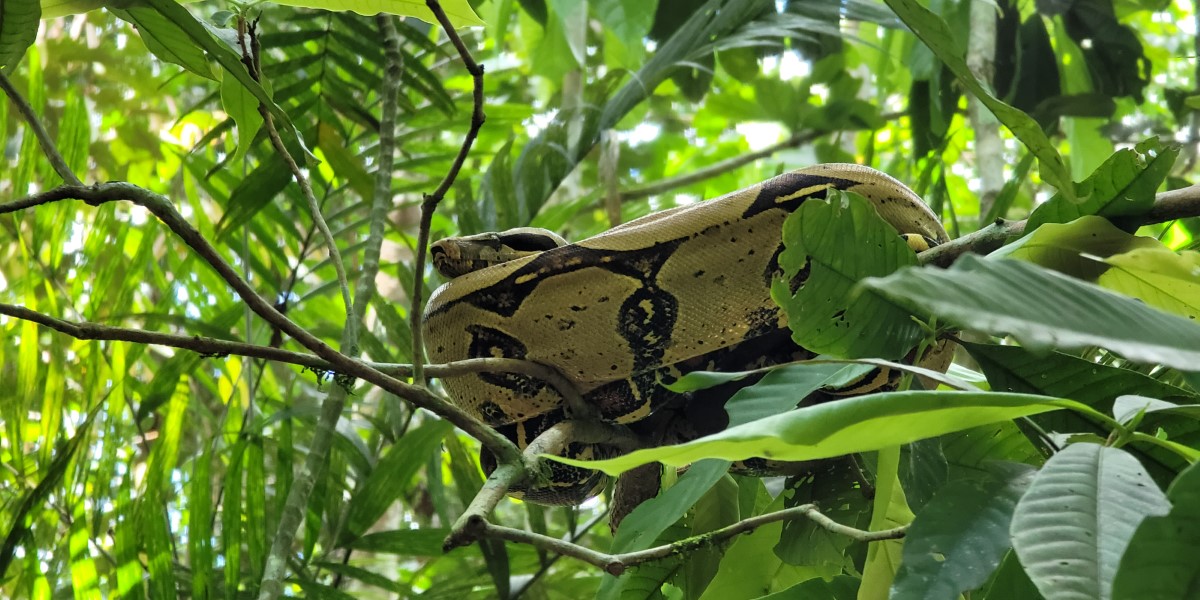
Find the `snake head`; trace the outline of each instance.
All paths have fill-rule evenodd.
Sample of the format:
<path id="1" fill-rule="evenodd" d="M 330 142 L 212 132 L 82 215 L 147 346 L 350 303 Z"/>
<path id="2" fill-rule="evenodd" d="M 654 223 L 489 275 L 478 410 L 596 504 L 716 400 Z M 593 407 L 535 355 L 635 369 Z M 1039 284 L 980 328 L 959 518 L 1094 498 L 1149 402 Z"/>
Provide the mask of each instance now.
<path id="1" fill-rule="evenodd" d="M 521 227 L 499 232 L 489 232 L 467 236 L 446 238 L 433 243 L 430 248 L 434 268 L 444 277 L 450 279 L 495 265 L 532 255 L 568 244 L 562 237 L 546 229 L 526 227 Z"/>

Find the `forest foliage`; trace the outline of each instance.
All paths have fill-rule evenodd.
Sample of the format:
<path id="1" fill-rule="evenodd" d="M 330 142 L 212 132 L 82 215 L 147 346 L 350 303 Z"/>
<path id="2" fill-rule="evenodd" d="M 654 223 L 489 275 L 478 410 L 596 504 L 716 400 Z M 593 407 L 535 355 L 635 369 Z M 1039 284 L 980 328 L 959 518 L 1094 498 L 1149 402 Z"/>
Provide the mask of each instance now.
<path id="1" fill-rule="evenodd" d="M 0 3 L 0 165 L 0 596 L 42 598 L 428 597 L 433 598 L 1195 598 L 1200 533 L 1200 190 L 1200 72 L 1196 6 L 1169 0 L 838 0 L 599 0 L 293 1 L 269 4 L 50 1 Z M 535 225 L 577 241 L 652 212 L 721 196 L 799 167 L 833 161 L 871 165 L 910 185 L 942 218 L 954 241 L 916 255 L 854 194 L 803 203 L 784 226 L 786 276 L 811 268 L 802 289 L 773 288 L 797 341 L 823 357 L 775 368 L 726 402 L 730 428 L 700 439 L 586 463 L 615 476 L 645 464 L 670 464 L 661 492 L 609 532 L 610 490 L 578 507 L 547 507 L 488 494 L 496 482 L 527 475 L 516 448 L 485 426 L 446 408 L 435 365 L 423 365 L 412 323 L 441 278 L 427 265 L 427 243 L 443 237 Z M 905 372 L 899 389 L 795 408 L 802 397 L 883 366 Z M 732 461 L 759 456 L 821 463 L 803 476 L 756 478 L 729 472 Z M 944 375 L 899 363 L 942 338 L 959 342 L 954 363 Z M 681 393 L 739 381 L 744 373 L 695 373 L 670 384 Z M 818 305 L 845 306 L 845 333 L 809 316 Z M 480 466 L 480 444 L 497 452 L 503 466 L 489 477 Z"/>

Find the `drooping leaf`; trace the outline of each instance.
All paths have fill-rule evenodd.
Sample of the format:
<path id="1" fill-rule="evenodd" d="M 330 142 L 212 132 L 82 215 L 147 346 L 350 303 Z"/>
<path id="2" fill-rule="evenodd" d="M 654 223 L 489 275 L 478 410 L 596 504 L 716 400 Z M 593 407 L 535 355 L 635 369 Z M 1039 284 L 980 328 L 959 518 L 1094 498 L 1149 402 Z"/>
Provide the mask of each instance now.
<path id="1" fill-rule="evenodd" d="M 552 456 L 546 457 L 569 464 L 602 470 L 613 475 L 645 463 L 657 461 L 676 466 L 711 457 L 733 460 L 762 457 L 788 461 L 814 460 L 874 450 L 986 424 L 1068 407 L 1078 410 L 1088 410 L 1077 403 L 1043 396 L 974 392 L 910 392 L 885 393 L 849 398 L 808 407 L 752 422 L 683 444 L 636 451 L 617 458 L 598 461 L 580 461 Z"/>
<path id="2" fill-rule="evenodd" d="M 351 497 L 347 512 L 343 543 L 366 532 L 411 485 L 412 478 L 425 464 L 429 455 L 440 448 L 442 438 L 453 428 L 449 422 L 439 420 L 430 422 L 409 431 L 385 453 Z"/>
<path id="3" fill-rule="evenodd" d="M 1038 158 L 1042 177 L 1069 199 L 1075 198 L 1074 184 L 1066 165 L 1054 145 L 1042 130 L 1041 126 L 1025 113 L 995 98 L 978 80 L 968 67 L 964 59 L 964 52 L 958 45 L 949 27 L 943 19 L 914 0 L 886 0 L 887 4 L 957 78 L 980 101 Z"/>
<path id="4" fill-rule="evenodd" d="M 0 71 L 6 75 L 11 73 L 28 48 L 36 40 L 41 14 L 41 4 L 35 0 L 4 0 L 0 5 Z"/>
<path id="5" fill-rule="evenodd" d="M 1200 571 L 1196 567 L 1196 558 L 1200 550 L 1200 516 L 1196 509 L 1200 504 L 1200 463 L 1193 465 L 1179 475 L 1169 488 L 1167 496 L 1172 508 L 1165 516 L 1149 516 L 1138 526 L 1122 556 L 1113 583 L 1113 599 L 1170 600 L 1195 597 L 1200 588 Z"/>
<path id="6" fill-rule="evenodd" d="M 1122 450 L 1093 444 L 1072 444 L 1051 458 L 1036 475 L 1027 492 L 1017 504 L 1011 527 L 1013 547 L 1030 577 L 1047 600 L 1085 598 L 1110 599 L 1113 581 L 1121 557 L 1142 520 L 1151 515 L 1166 515 L 1170 507 L 1166 498 L 1133 457 Z"/>
<path id="7" fill-rule="evenodd" d="M 898 302 L 928 313 L 957 326 L 998 335 L 1011 335 L 1025 346 L 1035 350 L 1076 349 L 1099 346 L 1118 353 L 1132 361 L 1163 364 L 1186 370 L 1200 366 L 1200 324 L 1150 308 L 1135 300 L 1036 266 L 1018 261 L 982 259 L 965 254 L 950 270 L 908 269 L 882 279 L 867 279 L 863 284 Z"/>

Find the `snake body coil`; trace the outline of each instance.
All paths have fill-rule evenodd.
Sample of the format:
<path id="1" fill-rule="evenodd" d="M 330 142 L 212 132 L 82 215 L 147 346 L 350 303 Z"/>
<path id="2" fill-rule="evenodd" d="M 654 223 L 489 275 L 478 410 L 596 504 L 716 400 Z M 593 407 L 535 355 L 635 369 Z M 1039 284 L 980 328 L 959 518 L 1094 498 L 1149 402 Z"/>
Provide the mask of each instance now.
<path id="1" fill-rule="evenodd" d="M 504 357 L 535 361 L 559 370 L 610 422 L 631 423 L 644 419 L 674 396 L 656 383 L 659 376 L 699 369 L 739 369 L 785 361 L 804 351 L 789 340 L 785 316 L 770 298 L 771 280 L 779 275 L 782 221 L 807 199 L 824 198 L 828 189 L 850 190 L 866 197 L 898 232 L 940 242 L 949 239 L 937 218 L 913 191 L 884 173 L 856 164 L 824 164 L 788 173 L 720 198 L 649 215 L 570 245 L 546 231 L 526 229 L 439 241 L 432 248 L 433 263 L 452 279 L 431 295 L 423 327 L 429 360 L 440 363 L 471 358 Z M 562 417 L 563 399 L 546 382 L 520 374 L 479 373 L 442 379 L 453 401 L 523 444 Z M 541 501 L 576 503 L 594 492 L 602 480 L 591 472 L 563 474 L 558 489 L 527 491 L 525 496 Z"/>

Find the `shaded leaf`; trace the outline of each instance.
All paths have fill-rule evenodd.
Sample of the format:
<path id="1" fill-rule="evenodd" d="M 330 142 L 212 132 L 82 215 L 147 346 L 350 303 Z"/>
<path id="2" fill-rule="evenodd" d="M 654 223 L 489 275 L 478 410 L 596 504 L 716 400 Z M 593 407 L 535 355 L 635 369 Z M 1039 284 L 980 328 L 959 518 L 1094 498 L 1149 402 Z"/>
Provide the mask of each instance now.
<path id="1" fill-rule="evenodd" d="M 1200 365 L 1200 324 L 1150 308 L 1135 300 L 1030 264 L 1009 260 L 989 260 L 965 254 L 950 270 L 907 269 L 885 278 L 864 280 L 865 285 L 896 301 L 931 314 L 956 326 L 997 335 L 1011 335 L 1030 349 L 1079 349 L 1099 346 L 1116 352 L 1133 361 L 1162 364 L 1188 370 Z"/>
<path id="2" fill-rule="evenodd" d="M 1200 550 L 1200 516 L 1196 509 L 1200 504 L 1200 463 L 1193 465 L 1179 475 L 1169 488 L 1167 496 L 1172 508 L 1165 516 L 1151 516 L 1142 521 L 1133 535 L 1121 559 L 1113 584 L 1113 599 L 1172 600 L 1183 598 L 1194 598 L 1200 590 L 1200 571 L 1196 567 L 1196 558 Z"/>
<path id="3" fill-rule="evenodd" d="M 955 599 L 962 593 L 983 585 L 1000 563 L 1010 547 L 1009 532 L 1013 511 L 1032 480 L 1034 470 L 1022 465 L 1007 472 L 995 474 L 981 481 L 954 481 L 939 491 L 916 517 L 906 536 L 903 562 L 892 590 L 892 599 Z"/>
<path id="4" fill-rule="evenodd" d="M 1033 582 L 1048 600 L 1084 598 L 1109 599 L 1112 595 L 1112 586 L 1118 563 L 1137 527 L 1146 516 L 1167 514 L 1170 506 L 1166 498 L 1133 457 L 1123 450 L 1091 444 L 1073 444 L 1052 457 L 1041 469 L 1016 507 L 1011 527 L 1013 547 Z"/>

